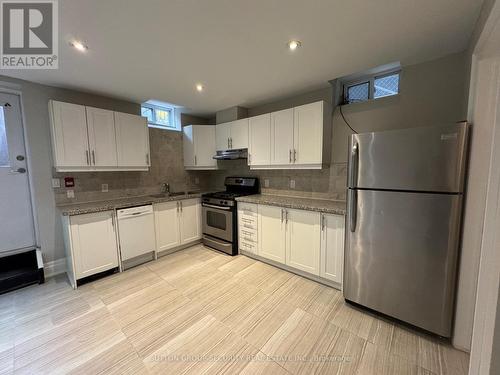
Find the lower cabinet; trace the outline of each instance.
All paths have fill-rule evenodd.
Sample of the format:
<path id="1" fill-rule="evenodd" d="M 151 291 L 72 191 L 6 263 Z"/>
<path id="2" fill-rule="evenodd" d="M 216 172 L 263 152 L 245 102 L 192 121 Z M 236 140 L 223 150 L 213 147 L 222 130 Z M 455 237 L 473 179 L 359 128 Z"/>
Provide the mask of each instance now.
<path id="1" fill-rule="evenodd" d="M 95 213 L 63 217 L 65 241 L 68 265 L 68 271 L 73 287 L 76 287 L 76 281 L 82 278 L 96 274 L 113 268 L 118 267 L 118 251 L 115 224 L 115 220 L 114 211 L 108 211 Z"/>
<path id="2" fill-rule="evenodd" d="M 165 251 L 196 240 L 201 239 L 201 204 L 199 199 L 186 199 L 155 204 L 154 206 L 156 233 L 156 242 L 157 252 Z"/>
<path id="3" fill-rule="evenodd" d="M 286 255 L 286 226 L 284 218 L 285 210 L 279 207 L 260 205 L 258 207 L 259 216 L 258 214 L 258 241 L 259 245 L 258 250 L 258 255 L 271 260 L 282 263 L 285 263 Z"/>
<path id="4" fill-rule="evenodd" d="M 344 216 L 338 215 L 322 214 L 321 221 L 321 251 L 320 272 L 320 276 L 327 279 L 342 285 L 343 269 L 344 241 L 344 229 L 345 223 Z"/>

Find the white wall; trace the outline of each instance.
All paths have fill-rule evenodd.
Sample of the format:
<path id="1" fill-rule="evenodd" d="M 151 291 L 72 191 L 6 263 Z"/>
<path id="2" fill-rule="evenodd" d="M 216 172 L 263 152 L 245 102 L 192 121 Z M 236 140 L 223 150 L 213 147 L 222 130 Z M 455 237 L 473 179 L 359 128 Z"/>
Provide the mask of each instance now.
<path id="1" fill-rule="evenodd" d="M 22 102 L 24 113 L 24 124 L 27 137 L 26 141 L 28 145 L 27 154 L 28 162 L 31 167 L 29 171 L 32 185 L 38 233 L 37 244 L 41 249 L 44 261 L 49 262 L 64 257 L 64 247 L 59 214 L 55 206 L 54 195 L 51 185 L 52 171 L 52 155 L 48 111 L 48 100 L 53 99 L 131 113 L 140 113 L 140 105 L 133 103 L 75 91 L 41 85 L 21 80 L 13 79 L 0 75 L 0 91 L 3 82 L 7 82 L 4 86 L 16 89 L 22 92 Z"/>

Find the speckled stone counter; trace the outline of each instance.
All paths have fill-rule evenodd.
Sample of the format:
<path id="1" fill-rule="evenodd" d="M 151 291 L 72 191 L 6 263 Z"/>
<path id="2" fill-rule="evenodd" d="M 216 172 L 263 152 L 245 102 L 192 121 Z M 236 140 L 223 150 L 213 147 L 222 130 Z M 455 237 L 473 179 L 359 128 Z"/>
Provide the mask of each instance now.
<path id="1" fill-rule="evenodd" d="M 236 198 L 237 202 L 242 202 L 276 206 L 293 209 L 299 209 L 308 210 L 332 214 L 345 215 L 346 213 L 346 203 L 343 201 L 339 201 L 323 199 L 319 199 L 285 196 L 264 194 L 245 196 Z"/>
<path id="2" fill-rule="evenodd" d="M 57 207 L 62 215 L 68 216 L 114 210 L 134 206 L 146 205 L 156 203 L 179 200 L 182 200 L 201 197 L 201 193 L 194 193 L 192 194 L 186 194 L 174 196 L 157 198 L 152 196 L 143 196 L 131 197 L 107 200 L 91 202 L 58 205 Z"/>

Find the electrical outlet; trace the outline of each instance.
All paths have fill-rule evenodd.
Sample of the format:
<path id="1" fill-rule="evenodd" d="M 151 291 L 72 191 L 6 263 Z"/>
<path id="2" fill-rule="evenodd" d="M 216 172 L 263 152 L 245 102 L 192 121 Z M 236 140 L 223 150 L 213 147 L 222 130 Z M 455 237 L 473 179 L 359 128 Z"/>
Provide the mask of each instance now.
<path id="1" fill-rule="evenodd" d="M 269 188 L 269 179 L 264 179 L 264 186 L 265 188 Z"/>
<path id="2" fill-rule="evenodd" d="M 58 178 L 52 178 L 52 187 L 55 188 L 60 188 L 61 184 L 60 186 L 60 179 Z"/>
<path id="3" fill-rule="evenodd" d="M 108 189 L 108 184 L 101 184 L 101 190 L 102 192 L 106 192 L 110 191 Z"/>
<path id="4" fill-rule="evenodd" d="M 70 199 L 75 197 L 74 190 L 70 189 L 68 189 L 66 193 L 67 193 L 67 198 L 71 198 Z"/>
<path id="5" fill-rule="evenodd" d="M 291 189 L 295 189 L 295 180 L 291 179 L 290 182 L 290 187 Z"/>

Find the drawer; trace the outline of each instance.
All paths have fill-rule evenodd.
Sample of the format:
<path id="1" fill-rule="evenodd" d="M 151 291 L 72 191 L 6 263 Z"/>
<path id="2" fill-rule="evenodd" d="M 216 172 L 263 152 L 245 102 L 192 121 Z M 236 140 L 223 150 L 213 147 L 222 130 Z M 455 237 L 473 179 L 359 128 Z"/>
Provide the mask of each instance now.
<path id="1" fill-rule="evenodd" d="M 258 244 L 243 240 L 240 240 L 239 243 L 239 249 L 245 251 L 251 252 L 253 253 L 257 253 L 257 245 Z"/>
<path id="2" fill-rule="evenodd" d="M 238 226 L 240 230 L 243 229 L 257 231 L 258 229 L 257 225 L 257 221 L 253 222 L 247 222 L 239 220 Z"/>
<path id="3" fill-rule="evenodd" d="M 257 237 L 257 229 L 255 228 L 250 228 L 242 226 L 239 226 L 238 231 L 240 236 L 249 237 Z"/>

